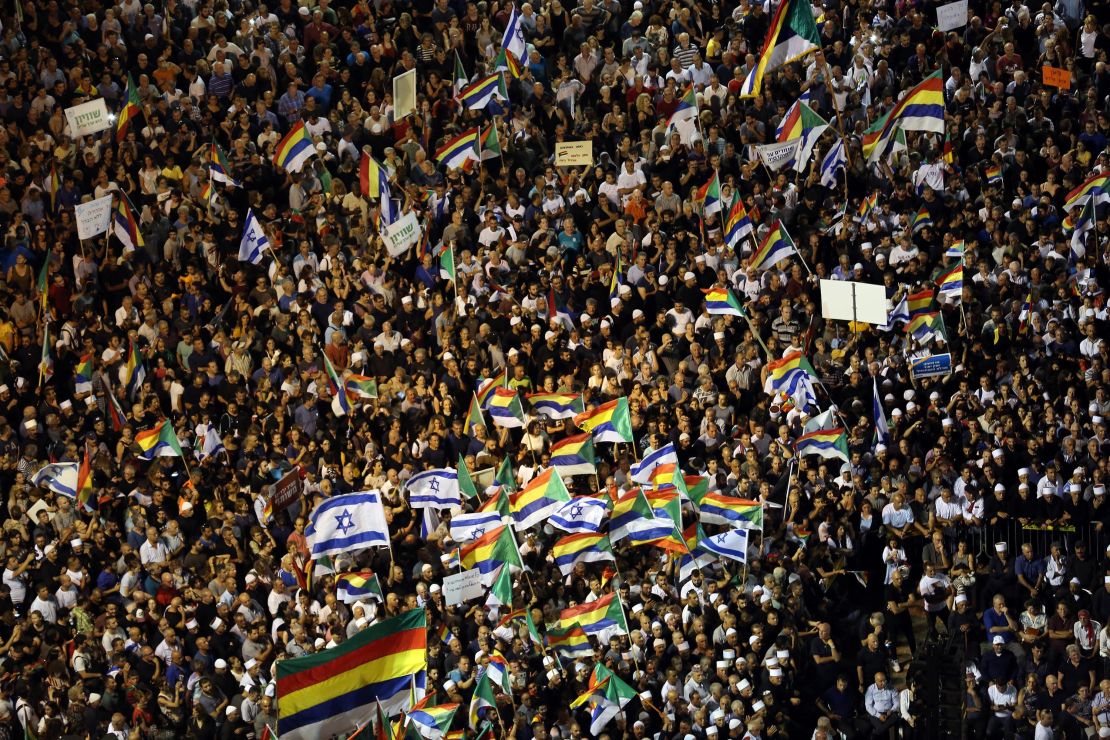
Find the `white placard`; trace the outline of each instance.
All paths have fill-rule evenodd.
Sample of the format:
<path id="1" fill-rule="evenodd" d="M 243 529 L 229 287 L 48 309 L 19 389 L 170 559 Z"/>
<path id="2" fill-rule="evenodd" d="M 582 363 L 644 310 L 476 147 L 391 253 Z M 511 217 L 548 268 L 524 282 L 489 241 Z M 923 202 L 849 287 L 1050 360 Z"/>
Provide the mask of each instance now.
<path id="1" fill-rule="evenodd" d="M 383 237 L 388 253 L 395 258 L 406 251 L 420 240 L 422 232 L 414 212 L 410 211 L 384 229 Z"/>
<path id="2" fill-rule="evenodd" d="M 112 125 L 104 99 L 99 98 L 94 100 L 68 108 L 64 111 L 70 130 L 70 134 L 73 139 L 98 132 L 108 128 Z"/>
<path id="3" fill-rule="evenodd" d="M 790 162 L 796 155 L 802 140 L 800 137 L 785 142 L 762 145 L 756 145 L 756 149 L 761 160 L 769 170 L 775 171 Z"/>
<path id="4" fill-rule="evenodd" d="M 820 284 L 822 316 L 826 319 L 864 322 L 877 325 L 885 325 L 888 320 L 889 300 L 887 299 L 884 286 L 860 282 L 829 280 L 821 280 Z"/>
<path id="5" fill-rule="evenodd" d="M 443 583 L 443 593 L 445 602 L 448 606 L 461 604 L 472 599 L 480 598 L 486 593 L 481 581 L 481 572 L 476 568 L 445 576 Z"/>
<path id="6" fill-rule="evenodd" d="M 967 24 L 968 8 L 968 4 L 967 0 L 956 0 L 956 1 L 937 7 L 937 26 L 940 31 L 944 32 L 961 28 Z"/>
<path id="7" fill-rule="evenodd" d="M 394 121 L 397 121 L 412 113 L 417 112 L 416 69 L 411 69 L 393 78 Z"/>
<path id="8" fill-rule="evenodd" d="M 110 225 L 113 197 L 113 193 L 98 199 L 84 203 L 79 204 L 75 206 L 75 217 L 79 239 L 88 239 L 108 231 Z"/>

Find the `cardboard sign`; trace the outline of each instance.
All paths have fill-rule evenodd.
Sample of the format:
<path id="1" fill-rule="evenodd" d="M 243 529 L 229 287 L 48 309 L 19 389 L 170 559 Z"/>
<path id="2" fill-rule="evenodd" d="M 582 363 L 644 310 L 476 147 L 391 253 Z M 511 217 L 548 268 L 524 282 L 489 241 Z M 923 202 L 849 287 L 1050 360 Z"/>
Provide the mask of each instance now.
<path id="1" fill-rule="evenodd" d="M 956 0 L 958 1 L 937 7 L 937 26 L 940 31 L 945 32 L 963 27 L 967 24 L 968 8 L 968 4 L 967 0 Z"/>
<path id="2" fill-rule="evenodd" d="M 822 316 L 827 319 L 861 322 L 878 325 L 885 325 L 888 320 L 889 301 L 886 296 L 884 286 L 860 282 L 829 280 L 820 280 L 821 306 Z"/>
<path id="3" fill-rule="evenodd" d="M 98 199 L 75 205 L 75 217 L 79 239 L 88 239 L 108 231 L 110 224 L 113 198 L 113 194 L 109 194 Z"/>
<path id="4" fill-rule="evenodd" d="M 937 354 L 911 359 L 910 366 L 912 377 L 916 379 L 948 375 L 952 370 L 951 353 Z"/>
<path id="5" fill-rule="evenodd" d="M 461 604 L 472 599 L 484 597 L 485 589 L 481 582 L 481 572 L 477 569 L 472 569 L 449 575 L 444 578 L 442 590 L 445 602 L 448 606 Z"/>
<path id="6" fill-rule="evenodd" d="M 555 166 L 572 166 L 583 165 L 588 166 L 593 164 L 592 147 L 592 141 L 574 141 L 570 142 L 556 142 Z"/>
<path id="7" fill-rule="evenodd" d="M 416 112 L 417 108 L 416 69 L 411 69 L 393 78 L 394 121 L 398 121 L 402 118 Z"/>
<path id="8" fill-rule="evenodd" d="M 410 211 L 385 229 L 383 236 L 388 253 L 395 258 L 406 251 L 420 240 L 422 231 L 414 212 Z"/>
<path id="9" fill-rule="evenodd" d="M 1071 83 L 1070 71 L 1064 69 L 1047 66 L 1042 66 L 1043 84 L 1050 85 L 1062 89 L 1070 89 Z"/>
<path id="10" fill-rule="evenodd" d="M 275 484 L 269 486 L 270 492 L 269 500 L 272 507 L 273 514 L 275 515 L 289 507 L 293 503 L 299 499 L 304 488 L 299 466 L 294 468 Z"/>
<path id="11" fill-rule="evenodd" d="M 112 126 L 104 99 L 100 98 L 65 109 L 64 113 L 70 129 L 71 136 L 75 139 L 89 134 L 96 133 Z"/>

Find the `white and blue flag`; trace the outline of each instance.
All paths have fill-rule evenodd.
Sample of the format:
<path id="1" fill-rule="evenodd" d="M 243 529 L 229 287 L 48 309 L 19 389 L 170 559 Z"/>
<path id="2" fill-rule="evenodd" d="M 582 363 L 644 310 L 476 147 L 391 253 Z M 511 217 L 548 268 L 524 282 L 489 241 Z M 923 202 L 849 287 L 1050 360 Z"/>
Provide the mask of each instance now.
<path id="1" fill-rule="evenodd" d="M 608 514 L 608 507 L 606 503 L 599 499 L 586 496 L 578 496 L 573 498 L 558 509 L 548 520 L 549 524 L 569 533 L 597 533 Z"/>
<path id="2" fill-rule="evenodd" d="M 823 186 L 833 189 L 837 187 L 837 171 L 846 166 L 847 162 L 843 138 L 837 140 L 837 143 L 831 148 L 822 161 L 820 168 L 820 181 Z"/>
<path id="3" fill-rule="evenodd" d="M 527 60 L 527 45 L 523 33 L 521 21 L 521 15 L 514 3 L 513 8 L 504 33 L 501 46 L 521 62 Z"/>
<path id="4" fill-rule="evenodd" d="M 422 539 L 427 540 L 431 534 L 435 532 L 439 527 L 441 522 L 440 518 L 435 509 L 427 507 L 422 510 L 421 525 L 421 535 Z"/>
<path id="5" fill-rule="evenodd" d="M 498 511 L 480 512 L 464 513 L 452 516 L 450 527 L 450 537 L 458 543 L 464 543 L 477 539 L 491 530 L 503 525 L 502 517 Z"/>
<path id="6" fill-rule="evenodd" d="M 57 494 L 75 499 L 78 482 L 78 463 L 61 463 L 47 464 L 32 476 L 32 483 L 37 486 L 46 488 Z"/>
<path id="7" fill-rule="evenodd" d="M 808 434 L 817 431 L 836 428 L 838 425 L 838 421 L 835 417 L 834 410 L 831 408 L 823 412 L 814 416 L 805 423 L 803 429 L 803 434 Z"/>
<path id="8" fill-rule="evenodd" d="M 261 263 L 264 250 L 270 247 L 270 243 L 264 232 L 261 225 L 255 216 L 252 209 L 248 208 L 243 234 L 241 240 L 238 257 L 239 261 L 246 262 L 256 265 Z"/>
<path id="9" fill-rule="evenodd" d="M 225 447 L 217 430 L 213 425 L 209 423 L 198 428 L 197 433 L 198 439 L 195 448 L 195 454 L 198 460 L 202 461 L 221 452 L 225 451 Z"/>
<path id="10" fill-rule="evenodd" d="M 646 452 L 643 459 L 631 467 L 631 478 L 633 482 L 644 484 L 650 483 L 652 475 L 658 466 L 669 464 L 677 465 L 679 461 L 673 443 L 669 443 L 659 449 Z"/>
<path id="11" fill-rule="evenodd" d="M 888 314 L 888 321 L 886 325 L 878 327 L 880 331 L 892 331 L 896 322 L 908 323 L 910 320 L 907 297 L 904 293 L 898 303 L 891 308 Z"/>
<path id="12" fill-rule="evenodd" d="M 408 492 L 409 504 L 411 508 L 428 508 L 445 509 L 461 506 L 462 502 L 458 484 L 457 471 L 450 469 L 432 469 L 415 474 L 405 482 L 404 489 Z"/>
<path id="13" fill-rule="evenodd" d="M 732 529 L 725 532 L 702 539 L 699 543 L 699 547 L 704 550 L 743 563 L 747 563 L 748 529 Z"/>
<path id="14" fill-rule="evenodd" d="M 318 559 L 324 556 L 370 548 L 390 546 L 389 530 L 380 493 L 375 490 L 336 496 L 324 501 L 312 512 L 306 534 L 311 559 Z"/>
<path id="15" fill-rule="evenodd" d="M 877 378 L 873 378 L 873 411 L 875 427 L 875 440 L 876 444 L 880 443 L 889 447 L 891 443 L 892 438 L 882 405 L 877 384 Z"/>

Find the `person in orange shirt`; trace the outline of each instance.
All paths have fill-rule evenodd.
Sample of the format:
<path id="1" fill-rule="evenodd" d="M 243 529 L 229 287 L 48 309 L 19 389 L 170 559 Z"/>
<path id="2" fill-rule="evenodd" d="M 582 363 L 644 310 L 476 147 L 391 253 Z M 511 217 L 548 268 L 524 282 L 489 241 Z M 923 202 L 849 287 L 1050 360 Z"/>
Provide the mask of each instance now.
<path id="1" fill-rule="evenodd" d="M 624 211 L 627 217 L 637 224 L 642 223 L 646 218 L 647 214 L 648 202 L 644 199 L 641 188 L 637 188 L 631 193 L 625 206 Z"/>

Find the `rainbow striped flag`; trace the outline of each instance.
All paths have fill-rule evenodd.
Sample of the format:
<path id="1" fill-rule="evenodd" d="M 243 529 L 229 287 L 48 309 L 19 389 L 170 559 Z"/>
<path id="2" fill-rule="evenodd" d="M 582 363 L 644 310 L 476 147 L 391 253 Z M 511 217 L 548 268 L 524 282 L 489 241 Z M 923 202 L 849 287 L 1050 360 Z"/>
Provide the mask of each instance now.
<path id="1" fill-rule="evenodd" d="M 46 188 L 50 201 L 51 214 L 57 211 L 57 195 L 60 190 L 62 182 L 57 173 L 56 162 L 52 160 L 51 162 L 50 169 L 45 182 Z"/>
<path id="2" fill-rule="evenodd" d="M 435 153 L 434 157 L 437 163 L 448 169 L 460 168 L 472 161 L 478 161 L 480 155 L 478 150 L 479 128 L 475 127 L 467 130 L 456 136 L 448 139 Z"/>
<path id="3" fill-rule="evenodd" d="M 77 393 L 88 392 L 92 392 L 92 381 L 94 370 L 93 353 L 83 355 L 75 369 L 75 389 Z"/>
<path id="4" fill-rule="evenodd" d="M 521 489 L 510 494 L 509 499 L 511 513 L 516 531 L 523 530 L 542 522 L 560 508 L 560 505 L 570 500 L 570 496 L 556 468 L 548 467 L 533 478 Z"/>
<path id="5" fill-rule="evenodd" d="M 962 296 L 963 280 L 963 263 L 959 262 L 951 268 L 939 275 L 936 279 L 938 299 L 942 299 L 945 303 L 954 302 L 959 302 Z"/>
<path id="6" fill-rule="evenodd" d="M 797 253 L 795 244 L 781 221 L 776 221 L 767 232 L 755 253 L 750 257 L 748 266 L 753 269 L 761 271 L 772 268 L 784 259 Z"/>
<path id="7" fill-rule="evenodd" d="M 141 103 L 133 77 L 129 71 L 124 97 L 124 102 L 116 120 L 115 138 L 117 142 L 122 142 L 133 119 L 143 113 Z"/>
<path id="8" fill-rule="evenodd" d="M 746 315 L 745 310 L 729 289 L 721 287 L 715 287 L 702 290 L 705 294 L 706 312 L 711 315 L 729 315 L 742 317 Z"/>
<path id="9" fill-rule="evenodd" d="M 791 397 L 800 408 L 804 408 L 806 404 L 817 400 L 812 380 L 817 377 L 816 372 L 803 354 L 799 352 L 793 352 L 776 361 L 767 364 L 766 369 L 767 373 L 763 388 L 768 395 L 782 394 Z"/>
<path id="10" fill-rule="evenodd" d="M 945 252 L 945 257 L 950 258 L 963 259 L 966 249 L 965 240 L 958 240 L 952 242 Z"/>
<path id="11" fill-rule="evenodd" d="M 556 541 L 552 548 L 552 554 L 558 567 L 564 576 L 570 574 L 578 563 L 587 563 L 609 561 L 616 561 L 608 535 L 601 533 L 578 533 L 565 536 Z"/>
<path id="12" fill-rule="evenodd" d="M 1069 212 L 1076 206 L 1085 205 L 1088 200 L 1093 200 L 1095 206 L 1110 201 L 1110 172 L 1099 172 L 1068 193 L 1065 200 L 1064 211 Z"/>
<path id="13" fill-rule="evenodd" d="M 739 94 L 742 98 L 756 97 L 760 95 L 764 76 L 769 72 L 799 59 L 820 48 L 822 42 L 810 5 L 802 0 L 786 0 L 777 7 L 771 20 L 758 57 L 758 62 L 742 82 Z"/>
<path id="14" fill-rule="evenodd" d="M 339 574 L 335 576 L 336 594 L 337 598 L 344 603 L 354 603 L 365 598 L 372 598 L 380 602 L 384 602 L 384 597 L 379 580 L 376 574 L 371 571 L 360 571 Z"/>
<path id="15" fill-rule="evenodd" d="M 795 448 L 799 456 L 815 455 L 825 458 L 840 458 L 847 462 L 849 461 L 849 454 L 847 444 L 847 437 L 844 428 L 836 428 L 825 430 L 819 430 L 803 435 L 796 440 Z"/>
<path id="16" fill-rule="evenodd" d="M 138 392 L 146 378 L 145 368 L 135 345 L 133 341 L 129 341 L 129 348 L 125 370 L 125 381 L 124 383 L 126 392 L 133 398 Z"/>
<path id="17" fill-rule="evenodd" d="M 596 442 L 631 443 L 633 440 L 630 411 L 627 398 L 622 396 L 576 415 L 573 419 L 575 425 L 584 430 L 592 433 Z"/>
<path id="18" fill-rule="evenodd" d="M 502 370 L 490 378 L 478 382 L 476 397 L 482 409 L 487 409 L 494 392 L 499 387 L 508 388 L 508 379 L 507 368 L 503 368 Z"/>
<path id="19" fill-rule="evenodd" d="M 725 227 L 725 240 L 727 245 L 734 250 L 737 250 L 744 239 L 749 237 L 754 238 L 755 228 L 745 208 L 742 198 L 737 194 L 727 216 Z"/>
<path id="20" fill-rule="evenodd" d="M 489 399 L 488 412 L 494 425 L 509 428 L 522 428 L 524 424 L 524 412 L 518 394 L 516 390 L 502 387 L 496 387 Z"/>
<path id="21" fill-rule="evenodd" d="M 297 121 L 276 147 L 273 159 L 275 165 L 290 172 L 299 172 L 307 161 L 315 154 L 315 148 L 311 137 L 305 127 L 303 121 Z"/>
<path id="22" fill-rule="evenodd" d="M 84 511 L 89 512 L 97 510 L 98 506 L 98 499 L 94 493 L 90 456 L 88 446 L 86 445 L 81 463 L 78 469 L 77 483 L 75 501 Z"/>
<path id="23" fill-rule="evenodd" d="M 596 471 L 596 458 L 593 438 L 589 432 L 571 436 L 551 445 L 549 465 L 558 471 L 560 475 L 593 475 Z"/>
<path id="24" fill-rule="evenodd" d="M 125 253 L 132 252 L 146 245 L 133 209 L 128 198 L 122 191 L 118 191 L 118 195 L 113 212 L 113 232 L 123 245 Z"/>
<path id="25" fill-rule="evenodd" d="M 481 574 L 483 585 L 490 585 L 500 568 L 505 564 L 518 569 L 524 567 L 514 538 L 507 526 L 500 526 L 490 530 L 472 542 L 463 545 L 460 549 L 460 564 L 463 569 L 477 568 Z"/>
<path id="26" fill-rule="evenodd" d="M 383 712 L 396 713 L 411 707 L 413 701 L 422 698 L 426 680 L 426 617 L 423 609 L 415 609 L 363 629 L 335 647 L 320 652 L 280 661 L 276 663 L 276 691 L 278 702 L 278 734 L 285 740 L 312 740 L 352 732 L 368 715 L 375 702 L 380 702 Z"/>
<path id="27" fill-rule="evenodd" d="M 922 205 L 913 220 L 911 229 L 912 233 L 916 233 L 921 229 L 934 226 L 931 215 L 926 206 Z"/>
<path id="28" fill-rule="evenodd" d="M 522 70 L 520 62 L 513 53 L 506 49 L 502 48 L 494 58 L 492 67 L 493 71 L 497 72 L 508 71 L 513 78 L 518 79 L 521 77 Z M 507 101 L 507 92 L 505 98 Z"/>
<path id="29" fill-rule="evenodd" d="M 555 650 L 558 655 L 565 660 L 574 660 L 592 655 L 593 649 L 589 641 L 589 637 L 581 626 L 576 623 L 566 627 L 551 627 L 547 629 L 545 638 L 548 647 Z"/>
<path id="30" fill-rule="evenodd" d="M 872 211 L 876 209 L 878 205 L 878 191 L 875 191 L 869 196 L 861 200 L 857 214 L 857 221 L 861 222 L 865 221 Z"/>
<path id="31" fill-rule="evenodd" d="M 1003 175 L 1001 166 L 993 164 L 987 166 L 985 170 L 986 183 L 994 185 L 995 184 L 1001 185 L 1003 182 Z"/>
<path id="32" fill-rule="evenodd" d="M 442 644 L 447 645 L 451 642 L 450 641 L 456 638 L 447 626 L 444 623 L 439 630 L 439 638 Z"/>
<path id="33" fill-rule="evenodd" d="M 400 218 L 398 209 L 392 197 L 387 171 L 371 156 L 364 152 L 360 160 L 359 173 L 360 188 L 364 197 L 377 201 L 379 206 L 377 217 L 377 227 L 380 232 Z"/>
<path id="34" fill-rule="evenodd" d="M 937 337 L 946 338 L 942 315 L 938 312 L 918 314 L 912 317 L 905 327 L 906 334 L 912 337 L 922 344 L 926 343 Z"/>
<path id="35" fill-rule="evenodd" d="M 761 502 L 757 501 L 742 499 L 719 493 L 707 492 L 696 504 L 698 509 L 701 523 L 728 525 L 735 528 L 752 529 L 762 529 L 763 523 L 763 506 Z"/>
<path id="36" fill-rule="evenodd" d="M 702 203 L 703 208 L 703 212 L 705 216 L 720 212 L 722 209 L 721 192 L 719 177 L 715 170 L 713 177 L 704 185 L 699 188 L 692 200 Z"/>
<path id="37" fill-rule="evenodd" d="M 628 634 L 628 628 L 619 594 L 610 593 L 594 601 L 585 603 L 562 610 L 557 621 L 557 627 L 565 629 L 578 625 L 588 635 L 597 635 L 599 640 L 606 641 L 608 634 Z"/>
<path id="38" fill-rule="evenodd" d="M 495 98 L 499 97 L 503 100 L 507 100 L 508 96 L 503 75 L 497 72 L 475 82 L 462 89 L 458 94 L 457 99 L 469 110 L 481 110 L 486 108 Z"/>
<path id="39" fill-rule="evenodd" d="M 563 393 L 545 393 L 541 392 L 528 394 L 524 396 L 531 406 L 531 411 L 540 416 L 555 420 L 573 418 L 584 411 L 584 402 L 581 394 Z"/>
<path id="40" fill-rule="evenodd" d="M 620 495 L 613 500 L 609 526 L 610 541 L 614 543 L 642 532 L 650 530 L 656 532 L 658 525 L 653 522 L 655 515 L 643 492 L 640 488 L 634 488 Z"/>
<path id="41" fill-rule="evenodd" d="M 865 131 L 862 143 L 864 157 L 871 163 L 879 162 L 888 153 L 899 127 L 905 131 L 929 131 L 937 133 L 945 133 L 945 107 L 942 71 L 938 69 L 910 91 L 889 111 L 877 120 Z"/>
<path id="42" fill-rule="evenodd" d="M 347 375 L 347 377 L 344 382 L 345 389 L 349 398 L 374 399 L 378 398 L 377 378 L 355 374 Z"/>
<path id="43" fill-rule="evenodd" d="M 139 457 L 148 461 L 152 460 L 156 457 L 173 456 L 182 457 L 183 455 L 179 440 L 172 425 L 168 420 L 164 420 L 151 429 L 140 431 L 135 436 L 135 441 L 141 450 Z"/>
<path id="44" fill-rule="evenodd" d="M 927 289 L 907 296 L 907 305 L 911 318 L 918 315 L 930 312 L 933 306 L 934 292 Z"/>
<path id="45" fill-rule="evenodd" d="M 456 703 L 431 706 L 424 706 L 410 711 L 406 714 L 410 722 L 410 727 L 414 727 L 419 736 L 428 740 L 441 740 L 449 730 L 456 714 L 461 705 Z"/>
<path id="46" fill-rule="evenodd" d="M 218 144 L 213 141 L 210 143 L 208 160 L 210 181 L 220 182 L 231 187 L 241 187 L 241 183 L 230 174 L 230 166 L 225 154 Z"/>

